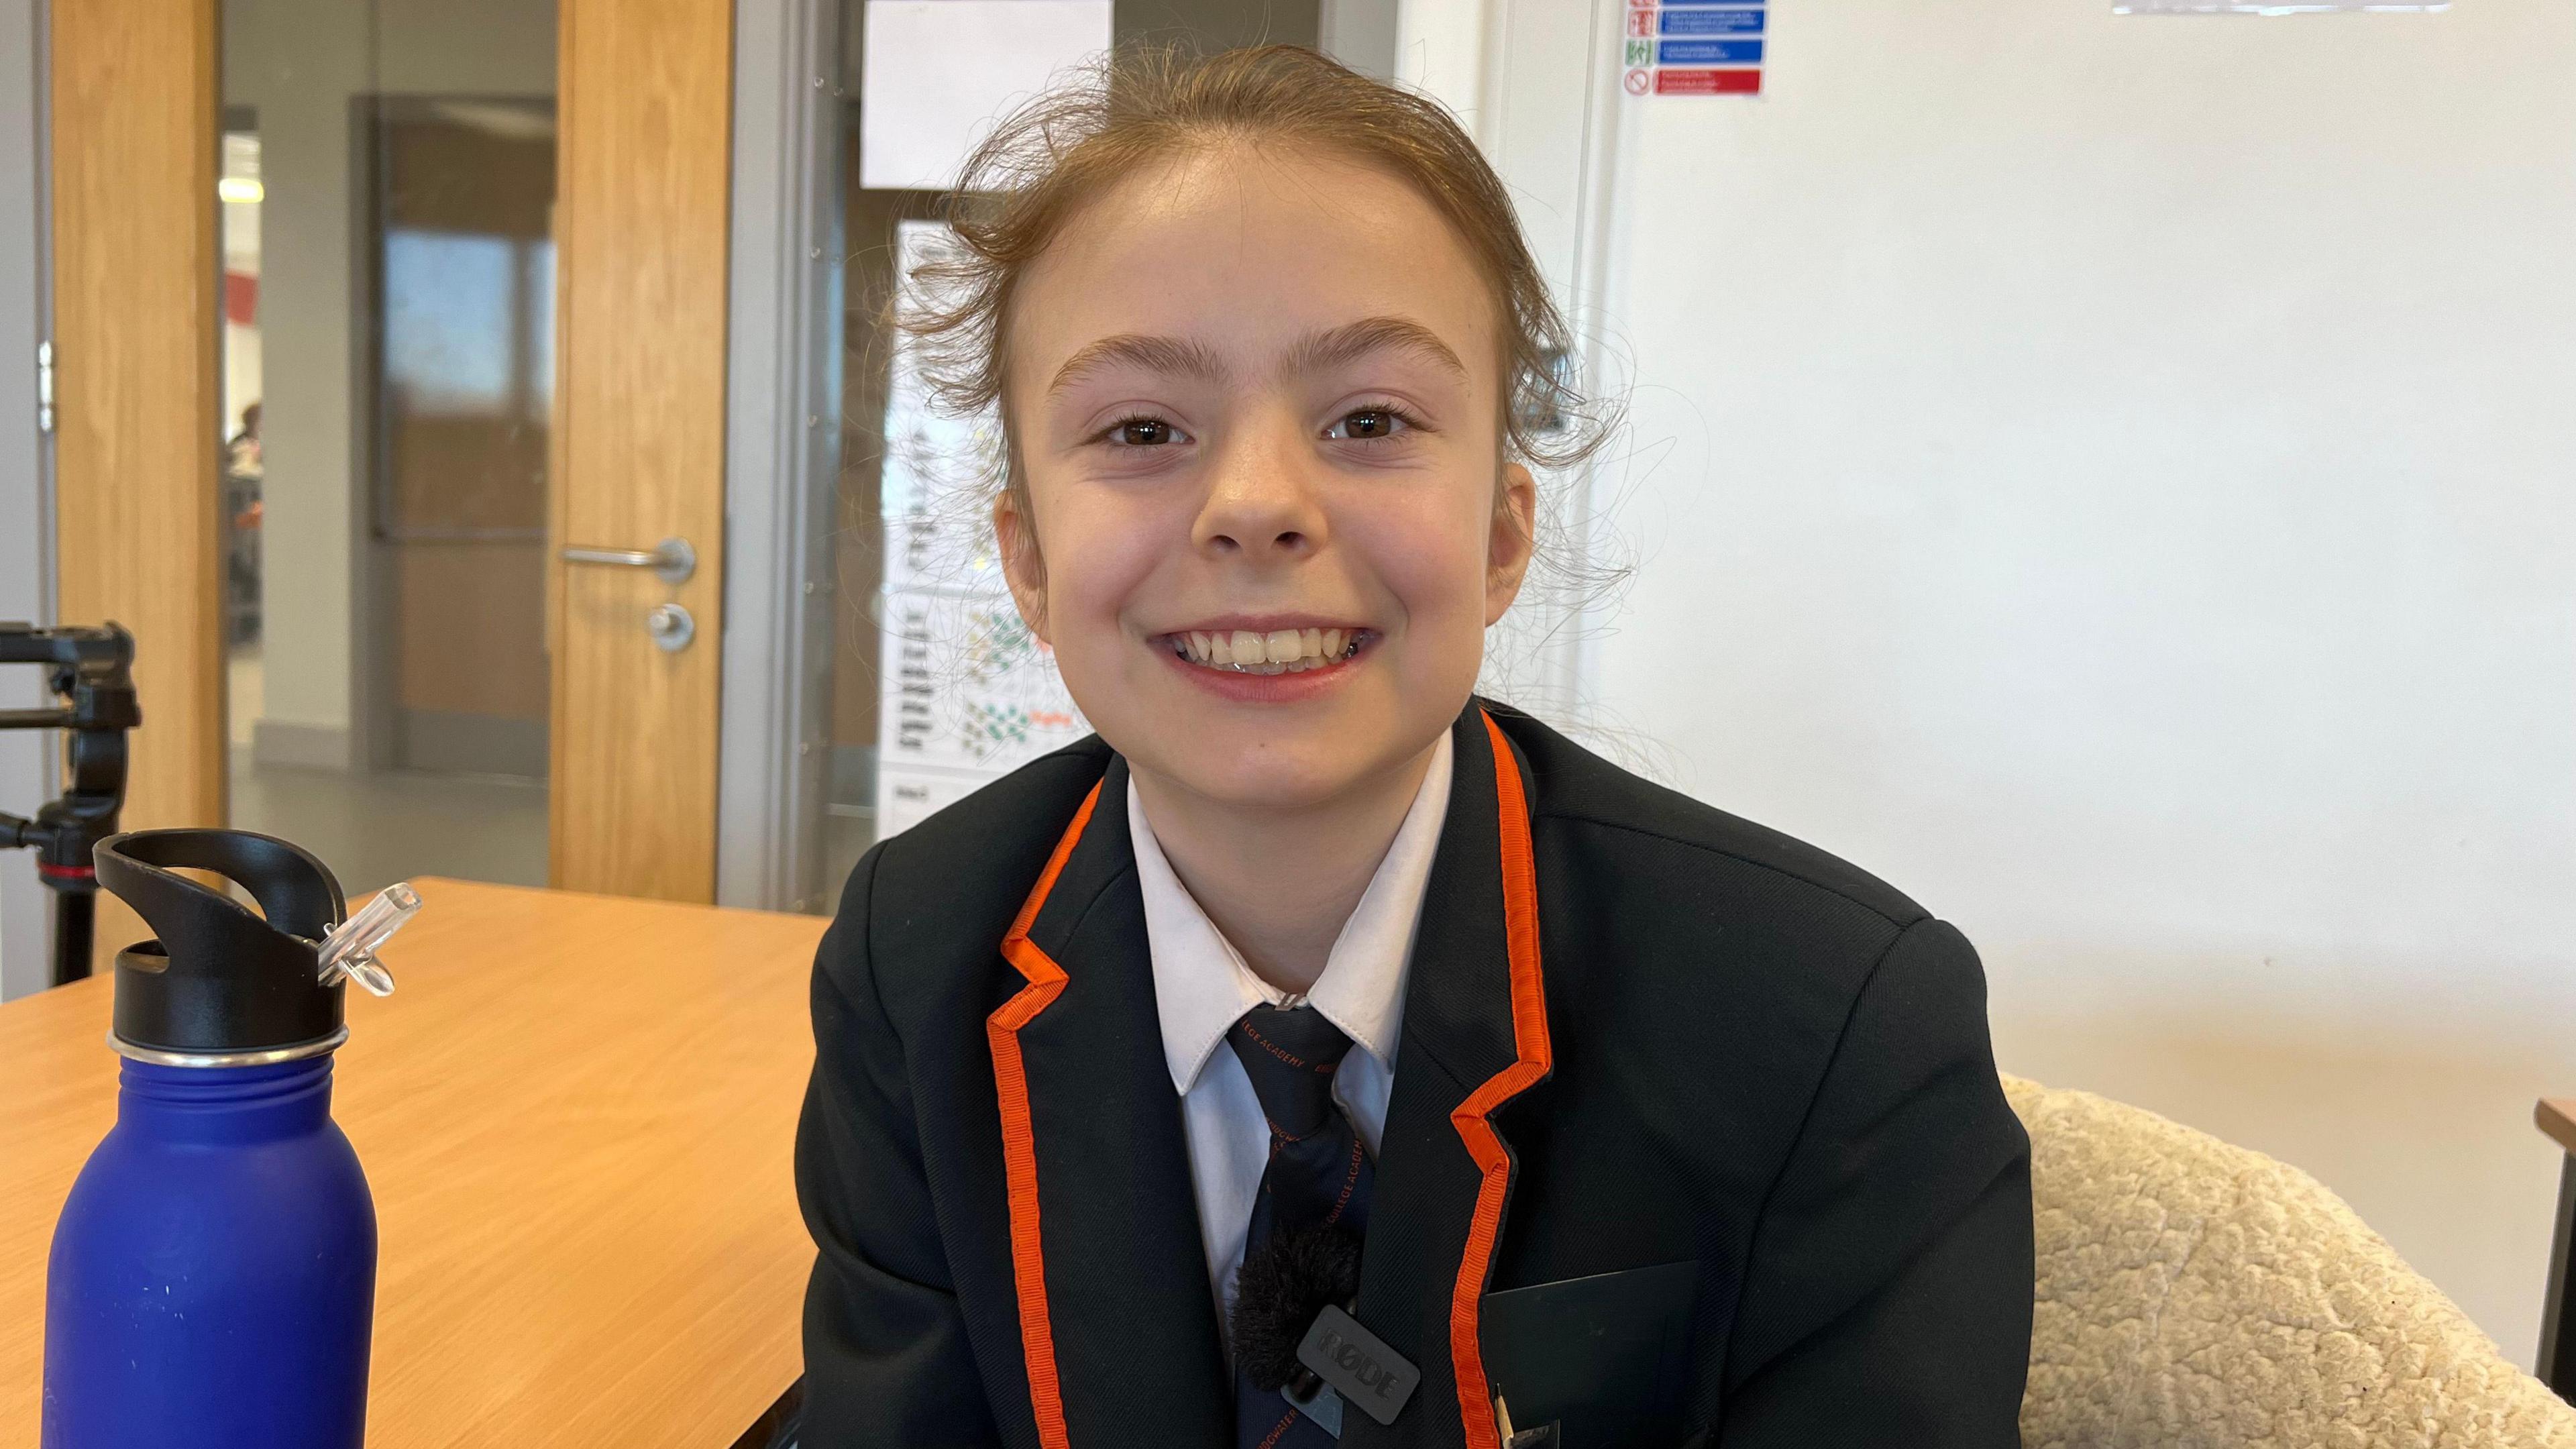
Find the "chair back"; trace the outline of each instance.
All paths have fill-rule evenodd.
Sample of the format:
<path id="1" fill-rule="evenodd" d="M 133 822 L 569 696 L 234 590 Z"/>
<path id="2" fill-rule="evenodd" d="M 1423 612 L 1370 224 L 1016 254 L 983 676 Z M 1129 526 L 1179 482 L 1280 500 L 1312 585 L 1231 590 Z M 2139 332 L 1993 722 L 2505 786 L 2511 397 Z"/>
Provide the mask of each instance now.
<path id="1" fill-rule="evenodd" d="M 2451 1449 L 2576 1449 L 2576 1411 L 2500 1353 L 2494 1343 L 2326 1188 L 2302 1171 L 2128 1105 L 2007 1076 L 2006 1093 L 2032 1138 L 2037 1271 L 2032 1359 L 2021 1421 L 2025 1449 Z"/>

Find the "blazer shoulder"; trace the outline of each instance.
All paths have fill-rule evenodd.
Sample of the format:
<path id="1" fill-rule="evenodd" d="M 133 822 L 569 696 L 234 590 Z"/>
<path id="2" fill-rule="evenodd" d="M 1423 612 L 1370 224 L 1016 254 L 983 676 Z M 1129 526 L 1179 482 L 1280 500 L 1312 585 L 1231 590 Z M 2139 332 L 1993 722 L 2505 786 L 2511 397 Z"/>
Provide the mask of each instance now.
<path id="1" fill-rule="evenodd" d="M 867 850 L 847 881 L 819 965 L 836 976 L 866 970 L 889 1013 L 899 1019 L 956 989 L 973 993 L 999 961 L 997 946 L 1082 799 L 1105 774 L 1111 751 L 1092 735 L 1021 767 Z"/>
<path id="2" fill-rule="evenodd" d="M 1703 854 L 1716 869 L 1774 877 L 1858 906 L 1900 929 L 1927 919 L 1931 914 L 1906 894 L 1866 870 L 1802 840 L 1719 809 L 1624 769 L 1520 712 L 1494 706 L 1496 717 L 1531 765 L 1535 818 L 1595 827 L 1611 834 L 1661 842 Z"/>

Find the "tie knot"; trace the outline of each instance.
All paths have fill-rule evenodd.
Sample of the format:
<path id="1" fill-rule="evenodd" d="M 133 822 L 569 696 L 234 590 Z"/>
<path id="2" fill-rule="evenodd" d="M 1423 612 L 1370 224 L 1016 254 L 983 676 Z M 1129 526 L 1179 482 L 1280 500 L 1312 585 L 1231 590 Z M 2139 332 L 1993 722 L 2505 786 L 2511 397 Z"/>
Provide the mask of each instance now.
<path id="1" fill-rule="evenodd" d="M 1334 1074 L 1352 1044 L 1350 1038 L 1309 1004 L 1292 1008 L 1256 1007 L 1246 1013 L 1227 1034 L 1227 1040 L 1243 1065 L 1273 1131 L 1290 1138 L 1306 1137 L 1328 1121 L 1334 1108 L 1331 1093 Z"/>

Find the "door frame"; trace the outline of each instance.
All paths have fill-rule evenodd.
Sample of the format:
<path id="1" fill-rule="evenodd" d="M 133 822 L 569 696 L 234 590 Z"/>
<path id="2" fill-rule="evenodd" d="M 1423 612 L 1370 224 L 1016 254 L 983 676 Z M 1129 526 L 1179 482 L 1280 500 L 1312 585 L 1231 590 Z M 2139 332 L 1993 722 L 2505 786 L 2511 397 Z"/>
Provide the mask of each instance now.
<path id="1" fill-rule="evenodd" d="M 1605 317 L 1617 245 L 1619 153 L 1642 110 L 1626 103 L 1612 59 L 1624 43 L 1624 0 L 1476 0 L 1472 27 L 1445 35 L 1455 65 L 1440 98 L 1460 110 L 1477 142 L 1522 207 L 1546 215 L 1549 225 L 1523 224 L 1548 285 L 1574 330 L 1577 375 L 1595 398 L 1624 398 L 1628 389 L 1624 352 L 1596 320 Z M 1525 636 L 1537 640 L 1514 684 L 1516 705 L 1577 729 L 1592 724 L 1594 691 L 1591 643 L 1616 602 L 1602 598 L 1602 562 L 1623 563 L 1623 551 L 1599 530 L 1614 501 L 1616 461 L 1598 456 L 1541 484 L 1557 490 L 1555 547 L 1567 569 L 1565 585 L 1525 595 L 1515 609 Z M 1447 12 L 1425 4 L 1414 15 L 1407 61 L 1418 61 Z M 1437 77 L 1414 74 L 1403 78 L 1429 86 Z M 1569 112 L 1579 130 L 1566 145 Z"/>
<path id="2" fill-rule="evenodd" d="M 841 6 L 837 0 L 736 0 L 725 447 L 726 552 L 719 755 L 716 898 L 721 905 L 802 911 L 824 909 L 836 882 L 821 881 L 832 695 L 834 589 L 830 561 L 840 458 L 842 223 L 838 177 L 842 151 Z"/>
<path id="3" fill-rule="evenodd" d="M 0 227 L 0 327 L 0 397 L 20 400 L 0 409 L 0 619 L 53 624 L 55 595 L 50 438 L 38 414 L 38 348 L 48 335 L 51 292 L 48 167 L 46 0 L 0 0 L 0 217 L 15 218 Z M 32 993 L 50 983 L 50 901 L 23 852 L 0 852 L 0 1001 Z M 0 809 L 25 816 L 52 795 L 59 748 L 50 731 L 0 731 Z M 0 672 L 0 708 L 46 706 L 41 670 L 20 666 Z"/>

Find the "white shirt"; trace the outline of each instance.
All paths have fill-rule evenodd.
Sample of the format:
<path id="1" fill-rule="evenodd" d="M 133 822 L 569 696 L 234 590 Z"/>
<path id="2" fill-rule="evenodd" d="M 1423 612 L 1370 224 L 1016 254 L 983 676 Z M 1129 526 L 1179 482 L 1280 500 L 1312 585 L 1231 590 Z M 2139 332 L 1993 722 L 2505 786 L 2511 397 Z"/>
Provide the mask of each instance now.
<path id="1" fill-rule="evenodd" d="M 1230 1338 L 1227 1322 L 1251 1214 L 1268 1156 L 1269 1130 L 1246 1071 L 1222 1038 L 1245 1012 L 1258 1005 L 1291 1005 L 1296 999 L 1259 979 L 1174 874 L 1154 835 L 1131 776 L 1126 803 L 1146 919 L 1160 1027 L 1172 1079 L 1179 1094 L 1210 1282 L 1215 1286 L 1221 1335 Z M 1446 813 L 1452 775 L 1452 745 L 1444 732 L 1414 801 L 1360 900 L 1337 937 L 1321 975 L 1304 999 L 1354 1041 L 1335 1076 L 1334 1093 L 1373 1155 L 1381 1140 L 1400 1035 L 1404 984 L 1427 881 Z"/>

